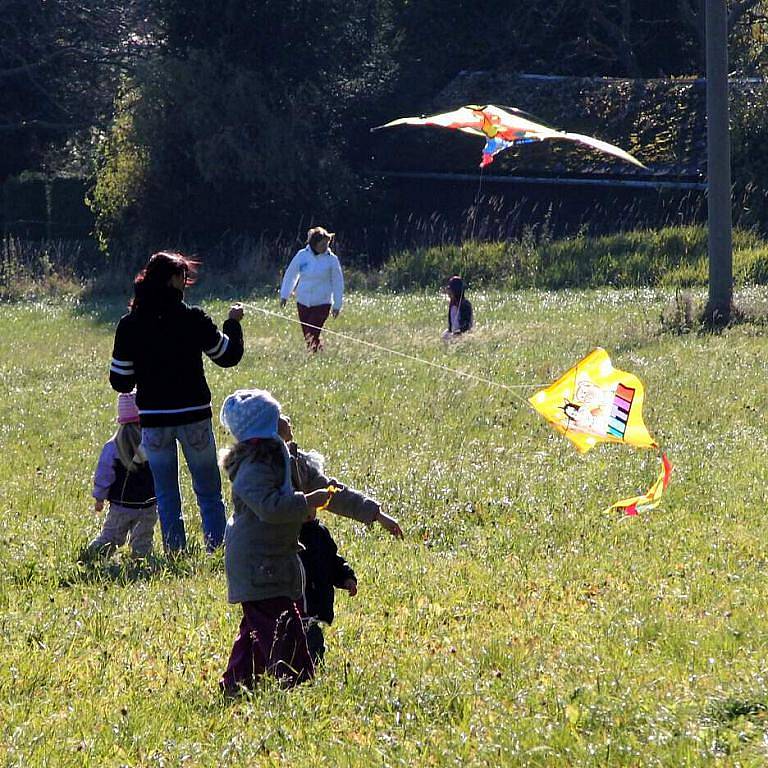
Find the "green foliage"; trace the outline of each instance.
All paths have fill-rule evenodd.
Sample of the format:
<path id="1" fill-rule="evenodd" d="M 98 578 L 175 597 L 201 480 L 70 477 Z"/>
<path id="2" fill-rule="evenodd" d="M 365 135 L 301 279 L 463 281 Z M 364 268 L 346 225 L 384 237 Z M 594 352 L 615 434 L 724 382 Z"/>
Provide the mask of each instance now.
<path id="1" fill-rule="evenodd" d="M 433 287 L 444 283 L 451 274 L 461 274 L 471 286 L 504 286 L 514 289 L 537 287 L 553 289 L 608 286 L 621 287 L 667 285 L 688 286 L 706 284 L 708 278 L 707 233 L 704 227 L 689 226 L 635 231 L 594 238 L 583 235 L 561 240 L 540 239 L 528 234 L 515 241 L 488 243 L 465 242 L 459 245 L 447 245 L 416 249 L 395 253 L 384 265 L 381 275 L 383 285 L 395 290 L 417 287 Z M 768 282 L 768 246 L 754 232 L 734 230 L 734 275 L 739 284 Z"/>
<path id="2" fill-rule="evenodd" d="M 765 193 L 768 186 L 768 121 L 764 118 L 768 111 L 768 89 L 761 85 L 752 84 L 744 86 L 731 95 L 731 141 L 732 171 L 734 190 L 734 215 L 737 222 L 746 227 L 765 227 L 768 219 L 768 198 Z"/>
<path id="3" fill-rule="evenodd" d="M 102 443 L 114 431 L 115 398 L 105 382 L 114 326 L 125 301 L 72 307 L 40 303 L 2 307 L 0 377 L 9 396 L 0 399 L 0 562 L 0 763 L 9 766 L 321 766 L 750 766 L 765 765 L 767 620 L 765 602 L 768 470 L 766 428 L 765 337 L 761 329 L 742 325 L 716 334 L 659 335 L 657 319 L 671 292 L 669 290 L 474 292 L 478 326 L 471 336 L 447 347 L 439 342 L 446 300 L 442 295 L 352 295 L 331 329 L 511 387 L 503 390 L 328 335 L 325 354 L 307 358 L 297 326 L 254 311 L 275 308 L 274 298 L 249 301 L 244 326 L 248 352 L 237 369 L 206 369 L 215 404 L 235 388 L 251 383 L 274 391 L 292 417 L 299 444 L 323 451 L 334 475 L 377 496 L 407 531 L 404 543 L 329 514 L 325 519 L 361 581 L 356 599 L 338 595 L 336 622 L 327 632 L 328 658 L 315 683 L 287 693 L 270 684 L 238 702 L 222 702 L 215 688 L 239 624 L 239 608 L 227 605 L 221 559 L 195 549 L 180 562 L 157 556 L 141 567 L 120 556 L 111 564 L 83 570 L 74 563 L 80 547 L 100 526 L 90 498 L 90 475 Z M 524 399 L 598 343 L 610 350 L 615 365 L 638 374 L 646 385 L 645 420 L 676 466 L 660 509 L 630 520 L 601 513 L 613 500 L 646 489 L 658 468 L 655 454 L 607 445 L 581 457 L 533 413 Z M 192 541 L 200 542 L 199 518 L 187 472 L 182 471 L 184 510 Z M 204 305 L 217 320 L 226 316 L 227 302 Z"/>
<path id="4" fill-rule="evenodd" d="M 294 230 L 303 216 L 305 224 L 351 216 L 367 203 L 360 194 L 364 182 L 352 170 L 349 158 L 350 140 L 364 108 L 391 77 L 385 16 L 378 3 L 254 3 L 239 0 L 217 3 L 182 4 L 169 1 L 162 4 L 167 34 L 165 47 L 136 72 L 129 101 L 119 104 L 97 181 L 94 204 L 99 217 L 99 231 L 106 240 L 132 238 L 138 234 L 151 241 L 164 240 L 204 242 L 229 231 Z"/>
<path id="5" fill-rule="evenodd" d="M 141 238 L 140 221 L 148 182 L 149 150 L 136 133 L 136 111 L 141 92 L 134 84 L 126 83 L 116 101 L 114 120 L 100 147 L 99 168 L 93 189 L 87 201 L 96 218 L 95 234 L 101 249 L 107 250 L 110 240 L 118 234 L 125 239 Z"/>

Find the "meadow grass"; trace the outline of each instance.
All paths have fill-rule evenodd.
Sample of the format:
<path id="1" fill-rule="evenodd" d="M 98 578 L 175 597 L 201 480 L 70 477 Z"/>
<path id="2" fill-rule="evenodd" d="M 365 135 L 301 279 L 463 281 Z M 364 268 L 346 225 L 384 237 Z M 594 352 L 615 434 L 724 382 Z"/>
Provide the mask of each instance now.
<path id="1" fill-rule="evenodd" d="M 361 593 L 354 599 L 338 594 L 336 623 L 327 631 L 328 659 L 315 682 L 287 694 L 268 684 L 236 703 L 221 700 L 216 689 L 239 621 L 239 609 L 226 603 L 222 560 L 196 548 L 175 563 L 160 554 L 142 566 L 121 558 L 90 570 L 76 564 L 78 551 L 100 527 L 89 497 L 93 464 L 114 426 L 115 398 L 106 380 L 118 303 L 13 304 L 0 312 L 0 449 L 0 763 L 4 766 L 195 766 L 764 765 L 768 756 L 768 618 L 765 601 L 768 396 L 764 329 L 742 324 L 717 335 L 662 335 L 658 319 L 671 294 L 661 289 L 579 292 L 473 292 L 477 331 L 448 348 L 439 342 L 445 315 L 444 299 L 436 294 L 353 294 L 332 329 L 516 388 L 511 392 L 329 336 L 324 354 L 306 356 L 296 326 L 254 311 L 275 303 L 253 298 L 244 321 L 248 352 L 237 369 L 206 368 L 215 403 L 236 387 L 257 386 L 272 390 L 292 418 L 298 443 L 325 453 L 330 473 L 380 499 L 406 530 L 405 542 L 334 516 L 328 521 L 342 552 L 357 570 Z M 615 500 L 645 489 L 658 472 L 656 455 L 621 446 L 602 446 L 583 457 L 545 425 L 524 400 L 597 345 L 607 348 L 616 366 L 637 373 L 646 385 L 645 421 L 675 464 L 672 484 L 659 510 L 626 519 L 601 511 Z M 199 518 L 184 471 L 185 512 L 191 540 L 200 542 Z M 220 322 L 227 312 L 224 302 L 204 303 Z M 754 288 L 746 299 L 765 300 L 765 291 Z M 220 446 L 228 440 L 215 420 Z"/>

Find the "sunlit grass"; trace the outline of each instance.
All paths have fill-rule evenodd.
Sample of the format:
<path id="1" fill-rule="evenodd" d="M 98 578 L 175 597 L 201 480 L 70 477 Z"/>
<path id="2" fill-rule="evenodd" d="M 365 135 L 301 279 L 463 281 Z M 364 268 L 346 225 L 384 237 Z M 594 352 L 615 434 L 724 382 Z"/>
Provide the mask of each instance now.
<path id="1" fill-rule="evenodd" d="M 114 423 L 114 398 L 106 378 L 118 305 L 61 306 L 21 304 L 1 308 L 0 425 L 0 761 L 6 766 L 479 765 L 764 765 L 767 755 L 768 610 L 765 603 L 768 404 L 764 329 L 744 324 L 717 335 L 662 335 L 658 318 L 670 294 L 649 290 L 472 294 L 479 326 L 471 336 L 447 348 L 440 343 L 446 305 L 438 294 L 354 295 L 331 329 L 514 388 L 496 387 L 327 335 L 325 354 L 307 357 L 295 325 L 254 311 L 276 305 L 255 298 L 244 321 L 247 355 L 237 369 L 206 369 L 216 404 L 236 386 L 270 388 L 292 417 L 298 442 L 326 454 L 330 473 L 377 496 L 408 532 L 404 543 L 336 517 L 327 521 L 361 581 L 357 599 L 338 595 L 338 619 L 327 634 L 329 657 L 316 682 L 286 695 L 268 684 L 251 698 L 226 705 L 215 689 L 238 624 L 238 609 L 226 604 L 222 562 L 197 548 L 174 564 L 159 555 L 141 567 L 122 560 L 88 571 L 76 565 L 77 551 L 99 527 L 89 496 L 94 462 Z M 646 422 L 676 466 L 663 506 L 641 518 L 623 519 L 601 514 L 608 503 L 646 488 L 658 471 L 655 455 L 606 445 L 581 458 L 533 414 L 524 398 L 598 344 L 608 349 L 616 366 L 637 373 L 647 386 Z M 199 520 L 185 473 L 186 513 L 192 540 L 200 542 Z M 205 306 L 220 321 L 227 307 L 219 301 Z M 216 421 L 220 446 L 227 438 Z"/>

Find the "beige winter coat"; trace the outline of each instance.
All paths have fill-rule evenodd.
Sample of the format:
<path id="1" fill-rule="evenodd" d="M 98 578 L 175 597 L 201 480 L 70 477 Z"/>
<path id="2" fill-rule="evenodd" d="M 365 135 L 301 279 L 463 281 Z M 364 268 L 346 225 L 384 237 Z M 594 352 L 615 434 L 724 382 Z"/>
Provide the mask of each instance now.
<path id="1" fill-rule="evenodd" d="M 229 602 L 236 603 L 282 597 L 298 600 L 303 593 L 303 570 L 298 555 L 300 530 L 309 513 L 304 494 L 333 484 L 342 489 L 332 496 L 327 511 L 366 523 L 373 523 L 379 508 L 376 502 L 360 493 L 324 476 L 312 463 L 309 457 L 292 443 L 289 447 L 292 466 L 292 480 L 301 490 L 286 493 L 281 491 L 285 471 L 255 458 L 249 445 L 237 444 L 233 459 L 224 464 L 232 482 L 233 514 L 228 521 L 225 536 L 225 563 Z"/>

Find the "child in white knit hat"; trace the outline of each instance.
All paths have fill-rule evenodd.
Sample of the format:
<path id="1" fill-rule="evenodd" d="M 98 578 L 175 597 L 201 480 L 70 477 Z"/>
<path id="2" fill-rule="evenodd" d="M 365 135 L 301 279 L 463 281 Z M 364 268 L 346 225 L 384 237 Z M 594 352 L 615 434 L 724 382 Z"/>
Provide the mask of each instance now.
<path id="1" fill-rule="evenodd" d="M 277 677 L 283 686 L 290 687 L 314 677 L 314 665 L 309 653 L 298 602 L 302 597 L 305 585 L 305 573 L 299 557 L 299 534 L 305 521 L 313 519 L 320 508 L 367 523 L 378 521 L 394 535 L 403 536 L 396 522 L 381 512 L 376 502 L 355 491 L 341 487 L 332 494 L 329 479 L 310 467 L 298 490 L 292 481 L 292 459 L 286 440 L 285 421 L 278 402 L 268 392 L 260 390 L 239 390 L 226 398 L 221 411 L 221 421 L 238 442 L 223 454 L 222 464 L 232 483 L 233 514 L 228 521 L 225 536 L 225 564 L 229 602 L 241 604 L 244 616 L 220 685 L 225 694 L 236 694 L 244 687 L 250 689 L 265 672 Z"/>
<path id="2" fill-rule="evenodd" d="M 98 513 L 103 511 L 105 500 L 109 502 L 108 512 L 100 534 L 90 542 L 83 555 L 83 559 L 91 559 L 97 556 L 108 557 L 129 538 L 132 553 L 136 558 L 146 557 L 152 550 L 153 534 L 157 516 L 157 509 L 153 478 L 147 461 L 140 446 L 141 432 L 139 425 L 139 414 L 135 400 L 135 391 L 118 395 L 117 431 L 103 447 L 95 470 L 93 491 L 94 511 Z"/>

